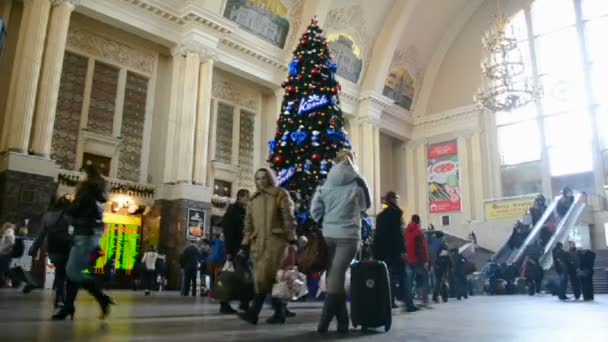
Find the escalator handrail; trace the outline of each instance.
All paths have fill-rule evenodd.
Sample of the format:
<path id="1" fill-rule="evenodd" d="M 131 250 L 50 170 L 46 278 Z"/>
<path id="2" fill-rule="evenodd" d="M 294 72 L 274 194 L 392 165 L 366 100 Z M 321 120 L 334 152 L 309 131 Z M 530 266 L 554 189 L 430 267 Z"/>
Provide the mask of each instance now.
<path id="1" fill-rule="evenodd" d="M 578 193 L 580 194 L 575 194 L 575 198 L 573 203 L 570 207 L 567 212 L 557 226 L 553 235 L 543 250 L 543 253 L 538 263 L 544 268 L 547 269 L 551 267 L 549 264 L 546 268 L 542 265 L 544 265 L 548 255 L 552 255 L 552 251 L 555 245 L 558 241 L 562 241 L 564 237 L 564 233 L 572 229 L 580 217 L 586 205 L 586 204 L 582 199 L 582 194 Z"/>
<path id="2" fill-rule="evenodd" d="M 549 205 L 539 220 L 528 234 L 522 245 L 518 248 L 516 253 L 512 255 L 507 262 L 508 264 L 512 264 L 516 262 L 520 259 L 524 252 L 533 240 L 534 241 L 542 228 L 546 223 L 546 222 L 553 214 L 557 206 L 557 204 L 562 197 L 563 196 L 559 195 L 554 198 Z"/>

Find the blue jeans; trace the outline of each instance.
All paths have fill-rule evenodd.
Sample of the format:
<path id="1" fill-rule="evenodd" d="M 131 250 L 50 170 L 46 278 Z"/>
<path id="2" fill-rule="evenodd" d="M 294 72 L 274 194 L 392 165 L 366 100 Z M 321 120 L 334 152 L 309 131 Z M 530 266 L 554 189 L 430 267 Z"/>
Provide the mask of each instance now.
<path id="1" fill-rule="evenodd" d="M 73 240 L 73 244 L 67 261 L 66 272 L 68 279 L 75 283 L 81 284 L 87 281 L 94 281 L 93 275 L 88 274 L 83 274 L 83 271 L 90 268 L 91 264 L 90 255 L 99 247 L 99 236 L 95 235 L 88 236 L 80 235 L 76 235 Z"/>
<path id="2" fill-rule="evenodd" d="M 429 279 L 428 272 L 425 267 L 425 266 L 421 264 L 415 265 L 408 265 L 407 272 L 408 270 L 407 276 L 410 281 L 415 281 L 415 286 L 418 292 L 419 298 L 424 304 L 428 303 L 429 283 Z"/>

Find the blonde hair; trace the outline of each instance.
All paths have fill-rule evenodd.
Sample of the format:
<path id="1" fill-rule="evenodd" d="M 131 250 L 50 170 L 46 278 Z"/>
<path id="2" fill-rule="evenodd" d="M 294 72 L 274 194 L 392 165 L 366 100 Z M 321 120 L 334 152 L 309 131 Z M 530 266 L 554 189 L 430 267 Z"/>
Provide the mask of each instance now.
<path id="1" fill-rule="evenodd" d="M 354 151 L 349 150 L 341 150 L 336 153 L 336 157 L 333 161 L 337 164 L 347 161 L 351 164 L 349 165 L 355 166 L 357 158 Z"/>

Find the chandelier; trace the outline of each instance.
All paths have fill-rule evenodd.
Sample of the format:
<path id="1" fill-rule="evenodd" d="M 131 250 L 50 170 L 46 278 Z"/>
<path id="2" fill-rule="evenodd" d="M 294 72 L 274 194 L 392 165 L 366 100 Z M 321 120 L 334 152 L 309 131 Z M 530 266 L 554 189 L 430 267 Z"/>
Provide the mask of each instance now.
<path id="1" fill-rule="evenodd" d="M 475 97 L 475 101 L 482 107 L 494 112 L 509 112 L 538 99 L 541 95 L 540 88 L 531 86 L 525 74 L 525 67 L 520 49 L 518 47 L 516 38 L 506 35 L 506 21 L 503 15 L 499 14 L 496 19 L 495 28 L 482 37 L 482 43 L 487 59 L 481 63 L 481 69 L 483 78 L 481 87 Z"/>

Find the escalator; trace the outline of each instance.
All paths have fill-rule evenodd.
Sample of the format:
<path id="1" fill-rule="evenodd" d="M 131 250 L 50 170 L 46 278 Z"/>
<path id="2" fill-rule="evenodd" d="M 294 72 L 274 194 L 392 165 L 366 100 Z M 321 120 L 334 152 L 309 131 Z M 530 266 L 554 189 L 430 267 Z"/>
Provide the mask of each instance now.
<path id="1" fill-rule="evenodd" d="M 586 201 L 582 193 L 575 194 L 573 203 L 563 217 L 560 217 L 555 211 L 558 202 L 561 196 L 556 197 L 551 203 L 539 221 L 534 227 L 520 248 L 515 251 L 507 261 L 507 264 L 517 264 L 522 262 L 527 255 L 540 255 L 540 261 L 542 266 L 551 267 L 552 263 L 551 252 L 557 242 L 562 242 L 567 239 L 568 235 L 577 223 L 586 205 Z M 542 248 L 539 252 L 533 250 L 533 246 L 536 241 L 540 239 L 541 230 L 545 224 L 550 224 L 552 220 L 556 220 L 555 228 L 549 240 Z"/>
<path id="2" fill-rule="evenodd" d="M 546 270 L 550 269 L 553 265 L 552 250 L 559 241 L 563 243 L 567 240 L 570 233 L 578 223 L 586 206 L 586 201 L 582 194 L 576 194 L 574 202 L 562 220 L 561 220 L 556 228 L 555 232 L 543 250 L 543 253 L 539 261 L 541 266 Z"/>
<path id="3" fill-rule="evenodd" d="M 538 237 L 543 226 L 553 217 L 552 213 L 555 211 L 558 202 L 561 196 L 556 196 L 551 202 L 539 220 L 529 233 L 524 241 L 519 248 L 512 249 L 509 243 L 510 237 L 495 254 L 492 259 L 493 262 L 499 265 L 505 263 L 510 263 L 520 257 L 516 255 L 521 251 L 524 251 L 528 245 Z"/>

